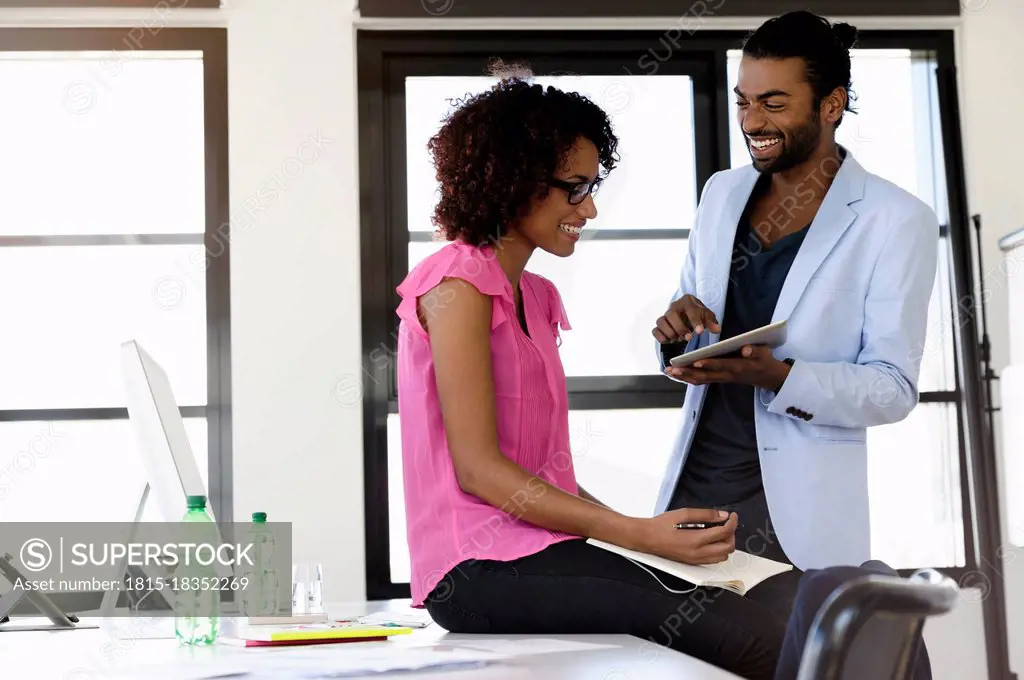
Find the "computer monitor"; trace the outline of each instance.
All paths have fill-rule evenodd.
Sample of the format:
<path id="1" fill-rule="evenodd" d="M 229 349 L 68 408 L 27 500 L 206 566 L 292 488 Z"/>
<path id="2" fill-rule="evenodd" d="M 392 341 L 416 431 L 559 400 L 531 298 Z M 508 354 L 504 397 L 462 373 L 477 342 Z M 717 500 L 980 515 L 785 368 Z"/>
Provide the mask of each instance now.
<path id="1" fill-rule="evenodd" d="M 126 402 L 130 420 L 136 435 L 137 450 L 144 464 L 146 482 L 140 492 L 132 527 L 141 523 L 147 504 L 156 504 L 160 521 L 179 522 L 187 511 L 187 495 L 208 495 L 192 450 L 167 374 L 155 359 L 134 339 L 121 344 L 121 366 L 126 392 Z M 100 612 L 108 617 L 116 605 L 118 593 L 110 590 L 104 596 Z M 231 577 L 231 568 L 215 562 L 215 567 L 220 577 Z M 114 570 L 113 578 L 119 581 L 124 578 L 125 567 L 119 564 Z M 213 510 L 208 506 L 207 511 L 216 520 Z M 219 531 L 215 528 L 217 539 L 221 539 Z M 134 540 L 134 531 L 128 540 Z"/>
<path id="2" fill-rule="evenodd" d="M 142 348 L 136 340 L 130 340 L 121 344 L 121 364 L 126 393 L 126 404 L 136 437 L 137 446 L 145 467 L 146 477 L 150 487 L 150 500 L 155 501 L 161 520 L 168 522 L 179 522 L 186 510 L 186 497 L 190 495 L 208 495 L 201 476 L 167 374 L 151 355 Z M 208 506 L 207 511 L 213 516 L 213 511 Z"/>

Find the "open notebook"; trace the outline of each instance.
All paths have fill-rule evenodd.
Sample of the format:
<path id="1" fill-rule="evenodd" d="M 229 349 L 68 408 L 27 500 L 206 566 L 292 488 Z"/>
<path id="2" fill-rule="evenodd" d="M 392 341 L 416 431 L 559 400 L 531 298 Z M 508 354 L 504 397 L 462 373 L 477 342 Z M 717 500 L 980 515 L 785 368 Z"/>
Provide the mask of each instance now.
<path id="1" fill-rule="evenodd" d="M 743 596 L 755 586 L 773 576 L 792 570 L 792 566 L 738 550 L 733 552 L 727 560 L 719 563 L 707 565 L 692 565 L 684 564 L 653 555 L 634 551 L 594 539 L 588 539 L 588 543 L 621 555 L 699 586 L 723 588 Z"/>

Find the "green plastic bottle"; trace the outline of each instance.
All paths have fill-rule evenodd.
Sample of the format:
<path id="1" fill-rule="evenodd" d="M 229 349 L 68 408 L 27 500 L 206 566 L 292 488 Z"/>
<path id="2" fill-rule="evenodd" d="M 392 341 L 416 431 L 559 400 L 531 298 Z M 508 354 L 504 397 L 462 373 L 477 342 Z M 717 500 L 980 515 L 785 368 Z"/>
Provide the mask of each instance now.
<path id="1" fill-rule="evenodd" d="M 219 631 L 219 592 L 217 588 L 217 574 L 213 565 L 205 566 L 194 562 L 188 565 L 180 564 L 175 573 L 175 633 L 180 645 L 211 645 L 216 641 Z M 214 523 L 206 509 L 206 497 L 202 495 L 187 496 L 188 509 L 182 521 L 188 523 Z M 209 531 L 203 542 L 216 543 L 217 531 Z M 196 538 L 196 534 L 189 532 L 189 539 Z"/>
<path id="2" fill-rule="evenodd" d="M 273 533 L 266 524 L 267 516 L 266 512 L 253 512 L 252 517 L 252 526 L 249 532 L 249 539 L 253 546 L 251 553 L 253 565 L 245 570 L 244 575 L 248 580 L 243 597 L 244 613 L 249 616 L 272 616 L 277 614 L 275 605 L 278 582 L 276 570 L 273 569 L 272 557 L 274 553 L 275 545 Z"/>

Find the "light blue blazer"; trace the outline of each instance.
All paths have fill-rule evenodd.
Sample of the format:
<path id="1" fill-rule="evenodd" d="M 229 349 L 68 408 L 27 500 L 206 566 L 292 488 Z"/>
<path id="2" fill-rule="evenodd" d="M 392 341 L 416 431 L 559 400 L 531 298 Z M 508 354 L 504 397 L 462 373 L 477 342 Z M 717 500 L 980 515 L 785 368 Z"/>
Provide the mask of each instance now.
<path id="1" fill-rule="evenodd" d="M 775 358 L 796 360 L 779 393 L 754 388 L 756 434 L 767 502 L 781 547 L 800 570 L 871 560 L 866 428 L 903 420 L 918 403 L 917 382 L 926 339 L 928 307 L 936 276 L 939 228 L 934 211 L 917 197 L 866 170 L 848 153 L 809 229 L 782 288 L 772 321 L 788 320 L 788 342 L 773 351 Z M 704 187 L 689 240 L 689 247 L 673 302 L 687 293 L 695 295 L 722 320 L 737 224 L 759 174 L 751 165 L 715 173 Z M 666 511 L 687 456 L 706 393 L 706 386 L 687 387 L 681 422 L 657 501 L 656 512 Z"/>

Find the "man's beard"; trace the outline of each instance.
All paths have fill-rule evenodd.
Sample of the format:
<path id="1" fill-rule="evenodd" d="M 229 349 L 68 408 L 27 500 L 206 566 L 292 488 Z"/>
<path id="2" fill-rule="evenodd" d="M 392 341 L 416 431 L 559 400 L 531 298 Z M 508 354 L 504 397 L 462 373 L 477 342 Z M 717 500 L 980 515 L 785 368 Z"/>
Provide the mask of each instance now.
<path id="1" fill-rule="evenodd" d="M 762 174 L 769 174 L 783 172 L 798 166 L 808 160 L 817 148 L 820 141 L 821 127 L 819 111 L 817 107 L 813 107 L 810 119 L 806 124 L 792 131 L 789 137 L 784 136 L 780 143 L 782 147 L 779 155 L 773 159 L 762 161 L 751 156 L 754 168 Z"/>

